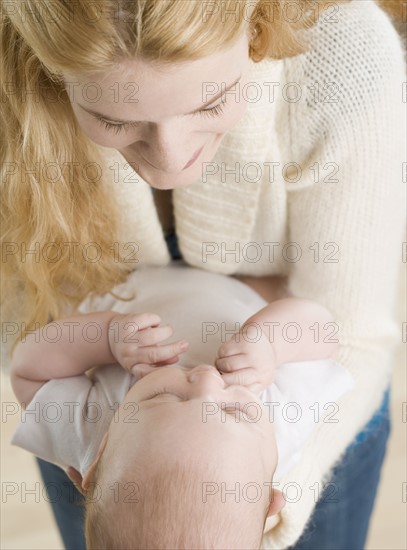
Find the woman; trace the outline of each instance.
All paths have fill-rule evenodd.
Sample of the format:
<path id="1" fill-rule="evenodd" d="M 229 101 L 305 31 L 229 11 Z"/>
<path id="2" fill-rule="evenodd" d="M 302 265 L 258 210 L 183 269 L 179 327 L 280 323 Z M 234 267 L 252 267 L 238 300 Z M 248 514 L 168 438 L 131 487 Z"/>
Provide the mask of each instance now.
<path id="1" fill-rule="evenodd" d="M 171 259 L 165 242 L 190 265 L 242 278 L 271 291 L 274 276 L 286 278 L 288 293 L 320 302 L 335 315 L 340 346 L 339 360 L 355 378 L 356 390 L 343 401 L 332 422 L 317 430 L 299 466 L 286 481 L 287 502 L 278 524 L 264 536 L 264 548 L 363 548 L 389 430 L 388 407 L 388 380 L 399 329 L 394 309 L 399 271 L 399 255 L 403 238 L 405 193 L 401 178 L 405 149 L 405 113 L 400 91 L 406 78 L 402 44 L 387 14 L 373 1 L 311 2 L 307 0 L 186 2 L 182 0 L 80 1 L 68 4 L 62 0 L 53 2 L 8 2 L 2 24 L 3 126 L 7 133 L 2 154 L 2 213 L 4 252 L 2 299 L 7 342 L 16 342 L 23 332 L 72 313 L 87 295 L 106 293 L 141 262 L 164 266 Z M 75 505 L 76 494 L 62 472 L 40 463 L 45 483 L 58 482 L 66 494 L 53 505 L 67 548 L 82 548 L 80 508 Z"/>

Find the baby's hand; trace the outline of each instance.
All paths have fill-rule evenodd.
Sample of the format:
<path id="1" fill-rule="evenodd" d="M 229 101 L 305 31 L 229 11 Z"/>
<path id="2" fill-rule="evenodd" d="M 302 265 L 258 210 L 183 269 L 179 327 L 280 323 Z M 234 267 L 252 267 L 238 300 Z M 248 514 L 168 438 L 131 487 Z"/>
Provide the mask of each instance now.
<path id="1" fill-rule="evenodd" d="M 109 325 L 109 344 L 111 352 L 122 367 L 133 372 L 133 368 L 137 367 L 134 373 L 141 371 L 146 374 L 156 367 L 176 363 L 179 359 L 178 355 L 186 351 L 189 343 L 184 340 L 179 340 L 173 343 L 159 346 L 158 343 L 168 339 L 174 331 L 170 325 L 160 326 L 161 318 L 155 313 L 142 313 L 140 314 L 118 314 L 113 317 Z"/>
<path id="2" fill-rule="evenodd" d="M 219 347 L 216 360 L 215 365 L 222 375 L 224 380 L 227 385 L 241 385 L 246 387 L 256 393 L 260 392 L 272 383 L 274 371 L 276 364 L 274 351 L 271 343 L 266 335 L 262 330 L 261 335 L 255 335 L 251 334 L 250 330 L 243 325 L 242 329 L 233 335 L 230 340 L 224 343 Z"/>

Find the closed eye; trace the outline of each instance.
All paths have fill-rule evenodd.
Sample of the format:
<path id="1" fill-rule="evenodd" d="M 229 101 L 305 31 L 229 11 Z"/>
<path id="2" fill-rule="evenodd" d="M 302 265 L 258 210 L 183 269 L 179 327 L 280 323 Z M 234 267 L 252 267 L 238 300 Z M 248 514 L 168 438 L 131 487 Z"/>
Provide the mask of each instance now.
<path id="1" fill-rule="evenodd" d="M 127 132 L 129 128 L 139 126 L 139 122 L 129 123 L 125 123 L 117 124 L 109 122 L 103 118 L 96 115 L 94 115 L 99 122 L 109 131 L 113 131 L 117 134 L 123 130 Z M 222 101 L 221 103 L 215 106 L 208 109 L 202 109 L 195 114 L 206 117 L 217 117 L 221 115 L 224 111 L 223 105 L 226 101 Z"/>
<path id="2" fill-rule="evenodd" d="M 239 417 L 243 418 L 250 421 L 252 419 L 248 413 L 248 412 L 244 410 L 236 403 L 236 406 L 227 405 L 226 407 L 220 407 L 227 413 L 231 413 L 231 415 L 235 416 L 236 412 L 239 414 Z"/>
<path id="3" fill-rule="evenodd" d="M 156 391 L 145 398 L 145 400 L 149 400 L 154 398 L 160 395 L 168 395 L 175 396 L 181 399 L 183 399 L 179 396 L 171 392 L 166 388 L 161 389 L 163 390 L 157 391 Z"/>
<path id="4" fill-rule="evenodd" d="M 223 100 L 223 102 L 213 107 L 208 109 L 204 109 L 200 111 L 199 112 L 200 115 L 205 116 L 220 116 L 223 112 L 224 111 L 223 104 L 225 103 Z"/>
<path id="5" fill-rule="evenodd" d="M 228 404 L 223 401 L 220 405 L 220 409 L 226 412 L 227 415 L 236 418 L 236 411 L 239 415 L 239 418 L 243 418 L 245 420 L 249 422 L 253 422 L 254 420 L 247 411 L 241 408 L 238 402 Z M 176 397 L 182 401 L 185 401 L 186 399 L 172 392 L 167 388 L 164 387 L 162 390 L 155 391 L 146 397 L 143 401 L 151 400 L 158 396 L 168 395 L 169 396 Z"/>

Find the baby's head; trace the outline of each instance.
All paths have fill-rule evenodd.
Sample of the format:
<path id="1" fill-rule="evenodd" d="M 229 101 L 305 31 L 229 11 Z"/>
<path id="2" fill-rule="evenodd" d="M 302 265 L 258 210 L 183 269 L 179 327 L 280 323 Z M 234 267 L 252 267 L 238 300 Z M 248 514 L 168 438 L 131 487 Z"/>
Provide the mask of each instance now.
<path id="1" fill-rule="evenodd" d="M 193 369 L 161 367 L 139 380 L 130 390 L 118 409 L 93 465 L 84 477 L 84 488 L 91 481 L 96 490 L 88 500 L 86 527 L 88 549 L 103 549 L 255 549 L 259 548 L 267 516 L 278 512 L 283 503 L 282 494 L 272 490 L 271 483 L 277 461 L 277 453 L 273 431 L 266 408 L 256 395 L 241 386 L 226 386 L 217 370 L 210 365 L 200 365 Z"/>

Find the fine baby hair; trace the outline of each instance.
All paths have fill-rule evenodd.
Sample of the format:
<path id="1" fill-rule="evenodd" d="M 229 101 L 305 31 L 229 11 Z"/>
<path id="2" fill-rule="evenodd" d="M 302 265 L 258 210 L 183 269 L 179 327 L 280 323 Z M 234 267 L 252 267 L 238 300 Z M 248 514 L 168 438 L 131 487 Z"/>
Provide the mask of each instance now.
<path id="1" fill-rule="evenodd" d="M 110 457 L 106 455 L 95 472 L 94 481 L 104 494 L 107 488 L 107 498 L 93 499 L 86 506 L 86 539 L 89 550 L 133 549 L 142 550 L 174 549 L 187 550 L 213 549 L 236 550 L 243 548 L 253 550 L 260 547 L 265 522 L 268 510 L 257 502 L 247 504 L 243 502 L 228 506 L 227 502 L 222 502 L 220 497 L 215 500 L 208 499 L 204 502 L 203 485 L 208 480 L 216 480 L 220 487 L 223 467 L 215 462 L 203 465 L 191 462 L 159 465 L 151 472 L 148 464 L 133 466 L 121 478 L 106 474 Z M 107 487 L 118 488 L 116 492 Z"/>

